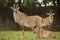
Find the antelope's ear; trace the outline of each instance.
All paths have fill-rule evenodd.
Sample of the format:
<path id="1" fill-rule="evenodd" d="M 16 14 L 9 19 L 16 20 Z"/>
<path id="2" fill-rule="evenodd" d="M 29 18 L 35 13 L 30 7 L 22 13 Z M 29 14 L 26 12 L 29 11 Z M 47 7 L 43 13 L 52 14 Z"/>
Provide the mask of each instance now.
<path id="1" fill-rule="evenodd" d="M 19 10 L 20 7 L 16 8 Z"/>
<path id="2" fill-rule="evenodd" d="M 55 15 L 55 13 L 52 14 Z"/>
<path id="3" fill-rule="evenodd" d="M 9 7 L 13 10 L 15 9 L 13 7 Z"/>
<path id="4" fill-rule="evenodd" d="M 50 15 L 48 12 L 47 15 Z"/>

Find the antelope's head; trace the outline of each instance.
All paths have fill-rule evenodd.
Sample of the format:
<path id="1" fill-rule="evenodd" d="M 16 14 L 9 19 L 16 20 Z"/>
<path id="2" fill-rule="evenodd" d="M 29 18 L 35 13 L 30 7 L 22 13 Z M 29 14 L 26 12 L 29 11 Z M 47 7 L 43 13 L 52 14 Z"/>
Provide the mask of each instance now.
<path id="1" fill-rule="evenodd" d="M 52 12 L 54 11 L 53 10 L 50 10 L 48 14 L 47 12 L 47 15 L 52 16 L 56 14 Z"/>
<path id="2" fill-rule="evenodd" d="M 13 13 L 17 14 L 18 13 L 20 6 L 19 8 L 17 4 L 16 6 L 15 3 L 13 7 L 9 7 L 13 10 Z"/>
<path id="3" fill-rule="evenodd" d="M 49 21 L 50 21 L 50 24 L 52 24 L 53 20 L 53 16 L 56 14 L 50 11 L 51 12 L 47 13 Z"/>

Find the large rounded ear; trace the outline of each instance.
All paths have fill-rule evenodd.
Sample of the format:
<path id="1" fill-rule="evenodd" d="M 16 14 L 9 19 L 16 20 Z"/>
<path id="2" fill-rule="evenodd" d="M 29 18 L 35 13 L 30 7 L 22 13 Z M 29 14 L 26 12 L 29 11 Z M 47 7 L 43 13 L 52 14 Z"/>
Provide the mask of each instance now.
<path id="1" fill-rule="evenodd" d="M 52 14 L 55 15 L 55 13 Z"/>

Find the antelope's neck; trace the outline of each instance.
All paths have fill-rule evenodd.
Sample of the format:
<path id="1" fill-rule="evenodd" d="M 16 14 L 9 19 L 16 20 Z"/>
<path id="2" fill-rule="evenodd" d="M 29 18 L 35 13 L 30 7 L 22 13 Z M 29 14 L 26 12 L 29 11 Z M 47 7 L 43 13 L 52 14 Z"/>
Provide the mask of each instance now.
<path id="1" fill-rule="evenodd" d="M 53 16 L 49 16 L 50 23 L 53 23 Z"/>

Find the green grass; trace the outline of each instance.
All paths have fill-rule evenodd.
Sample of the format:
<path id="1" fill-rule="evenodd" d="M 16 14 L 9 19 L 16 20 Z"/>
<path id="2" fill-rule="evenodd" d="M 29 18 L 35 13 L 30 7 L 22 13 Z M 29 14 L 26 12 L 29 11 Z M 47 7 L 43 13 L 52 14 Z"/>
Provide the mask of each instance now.
<path id="1" fill-rule="evenodd" d="M 20 31 L 0 31 L 0 40 L 22 40 L 22 32 Z M 51 38 L 46 38 L 48 39 L 44 38 L 40 38 L 40 39 L 35 37 L 35 35 L 31 32 L 33 31 L 25 31 L 25 40 L 60 40 L 60 32 L 55 32 L 56 38 L 55 39 Z"/>

